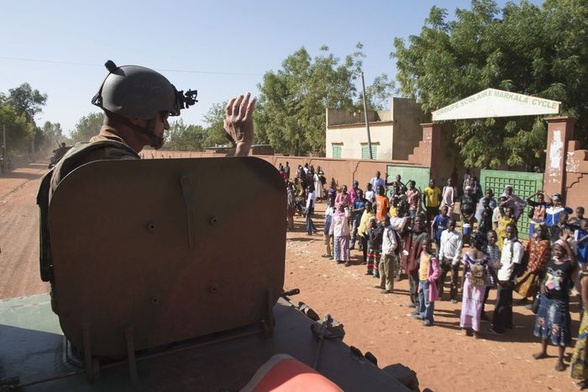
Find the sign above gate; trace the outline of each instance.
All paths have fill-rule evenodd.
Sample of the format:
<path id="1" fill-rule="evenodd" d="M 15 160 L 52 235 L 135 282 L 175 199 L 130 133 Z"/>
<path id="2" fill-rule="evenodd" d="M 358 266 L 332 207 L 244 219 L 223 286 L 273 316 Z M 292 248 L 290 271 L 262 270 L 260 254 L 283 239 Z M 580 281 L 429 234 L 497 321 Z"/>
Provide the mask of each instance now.
<path id="1" fill-rule="evenodd" d="M 532 96 L 525 95 L 499 90 L 489 88 L 471 96 L 442 108 L 436 111 L 432 112 L 432 121 L 465 119 L 521 116 L 532 115 L 555 114 L 559 114 L 560 106 L 560 102 Z"/>

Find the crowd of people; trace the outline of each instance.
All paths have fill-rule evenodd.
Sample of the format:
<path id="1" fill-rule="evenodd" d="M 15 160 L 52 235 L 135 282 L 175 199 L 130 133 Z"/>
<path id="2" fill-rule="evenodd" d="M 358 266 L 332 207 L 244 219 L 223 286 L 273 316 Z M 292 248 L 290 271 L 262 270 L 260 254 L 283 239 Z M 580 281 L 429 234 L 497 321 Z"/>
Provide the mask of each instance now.
<path id="1" fill-rule="evenodd" d="M 378 279 L 374 286 L 384 294 L 394 294 L 394 282 L 408 278 L 411 315 L 426 327 L 434 326 L 434 301 L 447 300 L 461 304 L 459 324 L 467 336 L 496 335 L 508 334 L 513 327 L 513 292 L 522 296 L 520 303 L 536 313 L 533 333 L 541 341 L 541 348 L 533 357 L 538 360 L 546 358 L 549 343 L 559 348 L 555 370 L 565 371 L 564 349 L 572 343 L 570 300 L 574 287 L 581 296 L 581 309 L 588 307 L 588 268 L 586 264 L 588 245 L 588 219 L 584 218 L 584 208 L 580 205 L 573 210 L 565 205 L 560 194 L 550 195 L 541 190 L 525 199 L 517 195 L 513 185 L 507 185 L 497 198 L 492 188 L 482 189 L 477 179 L 467 173 L 459 190 L 454 178 L 449 178 L 443 188 L 438 187 L 433 178 L 422 191 L 413 179 L 403 183 L 400 174 L 390 183 L 377 171 L 361 190 L 359 181 L 353 181 L 351 189 L 331 179 L 329 186 L 320 167 L 299 166 L 292 179 L 288 163 L 279 167 L 288 187 L 288 229 L 293 230 L 293 217 L 297 211 L 306 218 L 307 236 L 318 233 L 312 218 L 317 200 L 325 200 L 323 234 L 325 253 L 321 256 L 346 266 L 351 266 L 350 252 L 358 250 L 367 275 Z M 588 387 L 588 369 L 585 365 L 588 330 L 588 318 L 583 316 L 575 350 L 570 365 L 572 377 L 579 379 L 578 388 Z M 527 213 L 530 222 L 528 228 L 529 240 L 524 243 L 519 240 L 517 223 L 523 213 Z M 486 310 L 489 293 L 496 289 L 496 301 L 490 318 Z M 485 320 L 492 326 L 482 331 L 481 324 Z M 450 289 L 445 297 L 446 286 Z"/>

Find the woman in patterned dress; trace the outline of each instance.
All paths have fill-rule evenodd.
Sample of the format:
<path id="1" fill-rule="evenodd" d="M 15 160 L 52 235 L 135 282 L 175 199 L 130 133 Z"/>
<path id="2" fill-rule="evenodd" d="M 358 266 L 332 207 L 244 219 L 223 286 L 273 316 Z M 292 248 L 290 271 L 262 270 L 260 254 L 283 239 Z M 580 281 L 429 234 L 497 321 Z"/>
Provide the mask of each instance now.
<path id="1" fill-rule="evenodd" d="M 566 231 L 559 240 L 554 243 L 553 247 L 552 258 L 547 265 L 545 278 L 541 284 L 541 292 L 539 309 L 537 313 L 534 331 L 534 335 L 541 338 L 541 351 L 532 356 L 536 359 L 542 359 L 547 357 L 547 346 L 549 342 L 558 347 L 558 360 L 555 367 L 556 371 L 565 371 L 563 359 L 565 347 L 571 343 L 569 304 L 569 293 L 576 279 L 578 271 L 576 260 L 573 252 L 567 242 L 570 233 Z"/>
<path id="2" fill-rule="evenodd" d="M 515 287 L 515 291 L 522 296 L 524 301 L 529 297 L 533 298 L 537 293 L 539 289 L 540 283 L 544 276 L 546 267 L 551 257 L 551 246 L 546 225 L 538 225 L 535 229 L 535 234 L 529 241 L 526 248 L 526 251 L 529 257 L 526 271 L 517 280 Z"/>

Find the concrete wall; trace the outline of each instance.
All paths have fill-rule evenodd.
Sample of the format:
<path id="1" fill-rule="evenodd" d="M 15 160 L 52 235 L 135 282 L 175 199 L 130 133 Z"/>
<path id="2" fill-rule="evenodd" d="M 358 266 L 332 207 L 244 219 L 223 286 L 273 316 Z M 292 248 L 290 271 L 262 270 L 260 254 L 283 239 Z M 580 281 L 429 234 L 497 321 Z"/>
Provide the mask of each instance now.
<path id="1" fill-rule="evenodd" d="M 588 209 L 588 151 L 579 149 L 579 142 L 575 141 L 571 141 L 568 145 L 568 151 L 566 163 L 566 171 L 564 179 L 565 189 L 565 204 L 572 207 L 583 206 Z"/>
<path id="2" fill-rule="evenodd" d="M 319 167 L 324 171 L 328 183 L 333 177 L 339 186 L 346 185 L 350 186 L 356 178 L 360 182 L 361 186 L 365 191 L 365 184 L 374 176 L 376 171 L 380 171 L 384 177 L 388 165 L 405 165 L 408 163 L 403 161 L 368 160 L 320 158 L 316 157 L 299 157 L 276 155 L 256 155 L 255 157 L 265 160 L 277 168 L 279 163 L 285 164 L 287 161 L 291 169 L 291 177 L 295 175 L 298 164 L 303 166 L 307 163 L 314 166 L 317 171 Z M 146 150 L 140 154 L 143 159 L 197 158 L 222 158 L 225 154 L 216 154 L 201 152 L 156 151 L 152 150 Z M 395 179 L 390 177 L 389 182 Z"/>
<path id="3" fill-rule="evenodd" d="M 391 113 L 394 124 L 393 135 L 393 153 L 389 158 L 395 160 L 407 160 L 409 156 L 418 145 L 423 136 L 421 124 L 424 120 L 424 116 L 420 107 L 413 99 L 393 98 L 391 102 Z"/>

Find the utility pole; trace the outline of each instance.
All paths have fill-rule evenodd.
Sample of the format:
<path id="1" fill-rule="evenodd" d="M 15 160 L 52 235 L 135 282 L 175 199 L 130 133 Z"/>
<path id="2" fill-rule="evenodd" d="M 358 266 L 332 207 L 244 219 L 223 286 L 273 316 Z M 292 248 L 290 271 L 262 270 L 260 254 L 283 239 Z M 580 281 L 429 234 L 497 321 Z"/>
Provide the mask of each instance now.
<path id="1" fill-rule="evenodd" d="M 4 124 L 3 127 L 3 137 L 2 154 L 3 158 L 6 158 L 6 128 Z"/>
<path id="2" fill-rule="evenodd" d="M 3 129 L 3 136 L 2 155 L 0 165 L 0 172 L 4 173 L 8 160 L 7 162 L 6 151 L 6 128 L 4 124 L 2 125 Z"/>
<path id="3" fill-rule="evenodd" d="M 370 160 L 373 160 L 372 148 L 370 131 L 369 124 L 367 108 L 366 91 L 365 87 L 364 74 L 362 70 L 361 74 L 362 86 L 363 94 L 363 98 L 364 114 L 367 133 L 367 135 L 369 154 Z"/>

